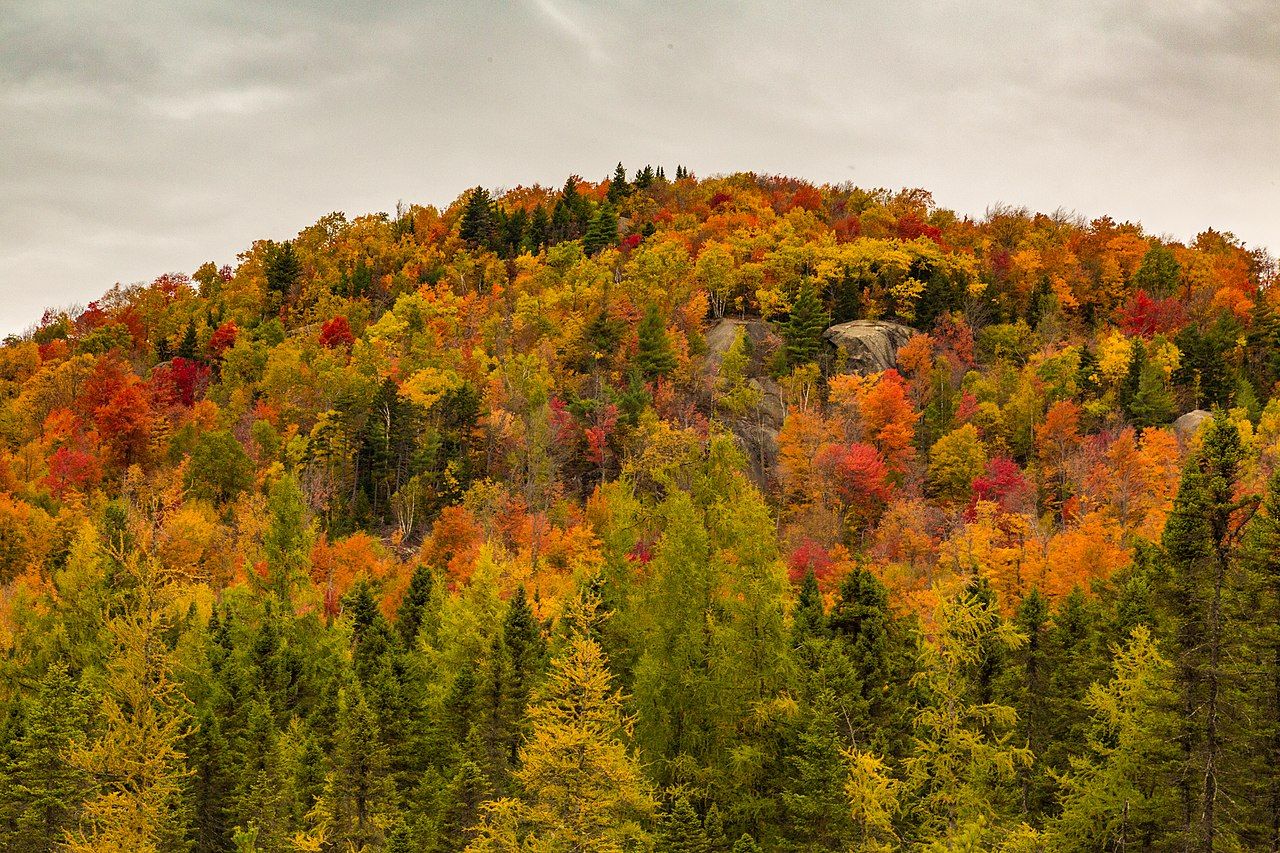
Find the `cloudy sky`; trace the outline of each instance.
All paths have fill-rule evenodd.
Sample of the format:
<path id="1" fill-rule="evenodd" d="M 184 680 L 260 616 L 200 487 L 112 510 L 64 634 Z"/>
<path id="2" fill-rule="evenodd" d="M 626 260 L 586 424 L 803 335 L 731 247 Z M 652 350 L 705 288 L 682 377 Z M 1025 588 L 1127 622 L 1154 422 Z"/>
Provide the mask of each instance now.
<path id="1" fill-rule="evenodd" d="M 287 238 L 328 211 L 390 211 L 397 201 L 444 204 L 472 184 L 560 183 L 571 171 L 600 179 L 618 162 L 689 165 L 698 175 L 741 170 L 789 173 L 820 181 L 929 188 L 940 204 L 977 216 L 995 202 L 1139 220 L 1156 233 L 1187 239 L 1208 225 L 1233 232 L 1248 243 L 1280 250 L 1280 7 L 1272 0 L 1078 0 L 1070 3 L 937 0 L 675 3 L 646 0 L 459 0 L 403 3 L 243 0 L 67 2 L 0 0 L 0 333 L 22 330 L 47 306 L 87 301 L 111 286 L 194 269 L 203 261 L 229 262 L 256 237 Z"/>

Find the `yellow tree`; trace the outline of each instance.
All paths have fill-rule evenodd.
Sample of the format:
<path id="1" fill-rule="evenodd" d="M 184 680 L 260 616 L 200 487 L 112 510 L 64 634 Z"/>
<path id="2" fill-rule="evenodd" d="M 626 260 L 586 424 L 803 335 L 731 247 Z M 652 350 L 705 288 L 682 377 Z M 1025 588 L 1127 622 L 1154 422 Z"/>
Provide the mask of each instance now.
<path id="1" fill-rule="evenodd" d="M 190 721 L 183 696 L 171 676 L 173 664 L 165 639 L 170 590 L 158 561 L 149 554 L 137 552 L 113 554 L 132 583 L 117 614 L 106 624 L 112 650 L 103 681 L 98 737 L 72 746 L 70 761 L 95 781 L 95 789 L 84 805 L 79 828 L 68 833 L 65 847 L 73 853 L 157 853 L 181 849 L 184 832 L 181 804 L 184 774 L 182 744 Z"/>
<path id="2" fill-rule="evenodd" d="M 468 853 L 497 853 L 509 851 L 612 853 L 645 845 L 649 837 L 643 827 L 657 809 L 642 771 L 623 741 L 631 725 L 623 713 L 621 693 L 612 686 L 606 656 L 593 636 L 601 621 L 596 595 L 585 591 L 569 605 L 563 619 L 574 630 L 563 651 L 554 658 L 539 701 L 528 709 L 531 733 L 520 753 L 521 768 L 515 775 L 524 793 L 520 800 L 504 799 L 492 804 Z"/>

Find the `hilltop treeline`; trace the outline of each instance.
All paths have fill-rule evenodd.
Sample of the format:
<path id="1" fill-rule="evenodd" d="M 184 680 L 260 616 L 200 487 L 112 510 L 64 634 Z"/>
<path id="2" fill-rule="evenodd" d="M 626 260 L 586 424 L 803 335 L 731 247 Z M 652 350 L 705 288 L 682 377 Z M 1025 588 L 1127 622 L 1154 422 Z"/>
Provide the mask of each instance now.
<path id="1" fill-rule="evenodd" d="M 749 173 L 712 178 L 621 166 L 605 181 L 466 192 L 447 208 L 400 206 L 394 215 L 326 216 L 288 241 L 257 241 L 234 261 L 111 291 L 84 307 L 52 311 L 0 348 L 0 845 L 11 851 L 432 851 L 1219 850 L 1280 848 L 1280 331 L 1273 259 L 1211 229 L 1184 246 L 1134 225 L 997 207 L 979 221 L 938 207 L 927 192 L 866 190 Z"/>

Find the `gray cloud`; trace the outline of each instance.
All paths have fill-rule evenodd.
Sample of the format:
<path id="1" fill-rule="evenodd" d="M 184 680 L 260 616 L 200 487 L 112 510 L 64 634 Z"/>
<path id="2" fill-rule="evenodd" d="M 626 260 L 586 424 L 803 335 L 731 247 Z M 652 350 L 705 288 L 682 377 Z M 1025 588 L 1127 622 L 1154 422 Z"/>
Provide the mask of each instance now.
<path id="1" fill-rule="evenodd" d="M 388 210 L 399 200 L 444 204 L 468 186 L 558 182 L 571 171 L 604 176 L 615 162 L 687 164 L 701 175 L 748 168 L 871 186 L 927 186 L 941 204 L 977 215 L 995 201 L 1141 220 L 1150 230 L 1186 239 L 1208 225 L 1232 231 L 1250 243 L 1278 247 L 1280 172 L 1275 130 L 1280 114 L 1280 14 L 1271 0 L 1096 0 L 1090 3 L 924 2 L 587 2 L 583 0 L 406 3 L 69 2 L 5 0 L 0 9 L 0 332 L 23 329 L 48 305 L 91 299 L 118 280 L 127 283 L 212 260 L 229 263 L 255 237 L 287 237 L 328 211 Z"/>

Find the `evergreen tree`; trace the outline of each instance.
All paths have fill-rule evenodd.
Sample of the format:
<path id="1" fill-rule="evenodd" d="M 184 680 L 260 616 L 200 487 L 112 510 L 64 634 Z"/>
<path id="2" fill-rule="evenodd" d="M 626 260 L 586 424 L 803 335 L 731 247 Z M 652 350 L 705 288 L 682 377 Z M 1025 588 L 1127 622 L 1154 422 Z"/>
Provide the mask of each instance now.
<path id="1" fill-rule="evenodd" d="M 552 660 L 549 676 L 529 714 L 532 732 L 521 750 L 521 769 L 515 774 L 523 792 L 519 801 L 500 801 L 489 812 L 477 838 L 467 849 L 473 853 L 514 850 L 513 840 L 524 836 L 551 850 L 615 850 L 648 840 L 644 827 L 656 809 L 642 772 L 621 739 L 624 723 L 621 694 L 612 687 L 606 657 L 589 633 L 602 617 L 595 597 L 586 591 L 570 605 L 569 622 L 587 627 L 587 633 L 576 632 L 568 640 L 565 649 Z"/>
<path id="2" fill-rule="evenodd" d="M 985 837 L 997 831 L 1011 819 L 1018 769 L 1029 765 L 1033 757 L 1027 747 L 1015 745 L 1012 739 L 1017 720 L 1016 710 L 985 697 L 990 688 L 984 682 L 985 663 L 991 656 L 992 647 L 1008 651 L 1020 647 L 1026 640 L 1001 618 L 994 602 L 973 588 L 942 602 L 937 612 L 937 643 L 924 646 L 920 683 L 927 699 L 914 720 L 915 740 L 913 752 L 904 765 L 918 804 L 918 825 L 924 841 L 946 844 L 975 833 Z"/>
<path id="3" fill-rule="evenodd" d="M 267 586 L 284 606 L 288 606 L 297 585 L 305 579 L 305 571 L 311 544 L 312 532 L 303 495 L 295 477 L 285 474 L 272 486 L 268 502 L 269 524 L 263 539 L 268 571 Z"/>
<path id="4" fill-rule="evenodd" d="M 485 188 L 478 186 L 469 193 L 460 221 L 459 236 L 473 248 L 487 247 L 492 243 L 495 229 L 494 203 L 489 193 Z"/>
<path id="5" fill-rule="evenodd" d="M 69 751 L 71 765 L 96 781 L 75 828 L 68 831 L 64 847 L 73 853 L 103 853 L 109 851 L 163 851 L 180 849 L 187 830 L 182 800 L 185 773 L 182 743 L 189 722 L 184 700 L 172 676 L 173 661 L 164 638 L 168 629 L 166 607 L 172 593 L 154 558 L 133 552 L 118 559 L 130 586 L 121 591 L 116 613 L 107 624 L 112 643 L 99 710 L 98 734 L 90 741 L 76 743 Z"/>
<path id="6" fill-rule="evenodd" d="M 552 228 L 552 223 L 544 205 L 537 205 L 529 217 L 524 237 L 524 248 L 531 253 L 536 253 L 549 245 Z"/>
<path id="7" fill-rule="evenodd" d="M 333 849 L 362 849 L 383 844 L 396 806 L 395 791 L 390 773 L 389 756 L 381 743 L 377 720 L 358 685 L 352 684 L 340 689 L 331 764 L 322 795 L 309 816 L 317 836 Z"/>
<path id="8" fill-rule="evenodd" d="M 621 162 L 619 162 L 610 181 L 607 196 L 609 203 L 616 206 L 630 194 L 632 189 L 627 180 L 626 171 Z"/>
<path id="9" fill-rule="evenodd" d="M 1062 814 L 1049 825 L 1050 850 L 1142 850 L 1163 849 L 1161 842 L 1174 821 L 1177 803 L 1166 773 L 1177 753 L 1166 737 L 1173 720 L 1168 719 L 1168 663 L 1161 657 L 1148 629 L 1139 625 L 1126 645 L 1116 650 L 1113 679 L 1107 684 L 1090 687 L 1087 704 L 1092 714 L 1085 754 L 1072 758 L 1070 772 L 1062 775 Z"/>
<path id="10" fill-rule="evenodd" d="M 1278 471 L 1270 480 L 1261 511 L 1251 521 L 1245 533 L 1244 554 L 1248 573 L 1245 606 L 1252 615 L 1252 644 L 1255 650 L 1257 671 L 1247 682 L 1250 725 L 1245 750 L 1253 757 L 1248 799 L 1255 807 L 1252 842 L 1259 848 L 1280 849 L 1280 475 Z"/>
<path id="11" fill-rule="evenodd" d="M 89 723 L 85 698 L 62 663 L 52 664 L 41 679 L 36 693 L 23 703 L 21 733 L 11 742 L 13 754 L 0 769 L 0 848 L 17 853 L 60 850 L 65 836 L 75 825 L 82 797 L 90 780 L 86 774 L 68 761 L 68 754 L 74 742 L 83 737 Z"/>
<path id="12" fill-rule="evenodd" d="M 230 850 L 232 831 L 229 814 L 234 788 L 234 779 L 228 745 L 222 731 L 222 725 L 217 716 L 208 709 L 202 709 L 197 719 L 197 723 L 188 740 L 188 764 L 192 771 L 189 783 L 190 792 L 192 832 L 195 840 L 195 850 L 201 853 Z"/>
<path id="13" fill-rule="evenodd" d="M 291 240 L 278 244 L 271 244 L 268 248 L 264 264 L 264 270 L 268 291 L 276 296 L 277 304 L 283 303 L 292 292 L 294 287 L 301 277 L 301 265 Z"/>
<path id="14" fill-rule="evenodd" d="M 646 379 L 655 379 L 670 373 L 676 368 L 676 361 L 660 310 L 656 305 L 650 304 L 638 326 L 638 349 L 635 361 L 635 365 Z"/>
<path id="15" fill-rule="evenodd" d="M 686 796 L 681 795 L 676 798 L 660 821 L 660 830 L 661 848 L 668 853 L 710 853 L 710 843 L 700 819 Z"/>
<path id="16" fill-rule="evenodd" d="M 1169 558 L 1165 597 L 1171 630 L 1170 643 L 1180 695 L 1180 717 L 1176 740 L 1182 752 L 1183 767 L 1177 784 L 1182 803 L 1184 843 L 1206 851 L 1235 843 L 1239 819 L 1237 791 L 1241 783 L 1235 772 L 1242 764 L 1238 741 L 1232 728 L 1243 704 L 1241 674 L 1236 666 L 1243 640 L 1237 615 L 1239 587 L 1239 534 L 1255 503 L 1236 498 L 1237 478 L 1244 455 L 1237 426 L 1221 413 L 1205 428 L 1202 448 L 1188 460 L 1164 533 L 1164 546 Z"/>
<path id="17" fill-rule="evenodd" d="M 1177 294 L 1181 271 L 1180 266 L 1171 250 L 1158 242 L 1146 252 L 1139 267 L 1135 272 L 1132 283 L 1135 288 L 1144 290 L 1156 296 L 1167 297 Z"/>
<path id="18" fill-rule="evenodd" d="M 583 250 L 589 256 L 594 255 L 603 249 L 616 244 L 618 239 L 618 221 L 612 205 L 607 202 L 601 204 L 591 222 L 583 239 Z"/>
<path id="19" fill-rule="evenodd" d="M 414 568 L 409 585 L 397 614 L 397 627 L 402 641 L 406 649 L 414 649 L 420 635 L 430 620 L 435 580 L 434 572 L 427 563 L 419 562 Z"/>
<path id="20" fill-rule="evenodd" d="M 815 360 L 820 352 L 822 335 L 827 327 L 829 318 L 813 286 L 807 282 L 801 286 L 782 329 L 787 366 L 795 367 Z"/>
<path id="21" fill-rule="evenodd" d="M 177 351 L 177 356 L 189 361 L 195 361 L 198 356 L 198 340 L 194 319 L 188 321 L 184 334 Z"/>

